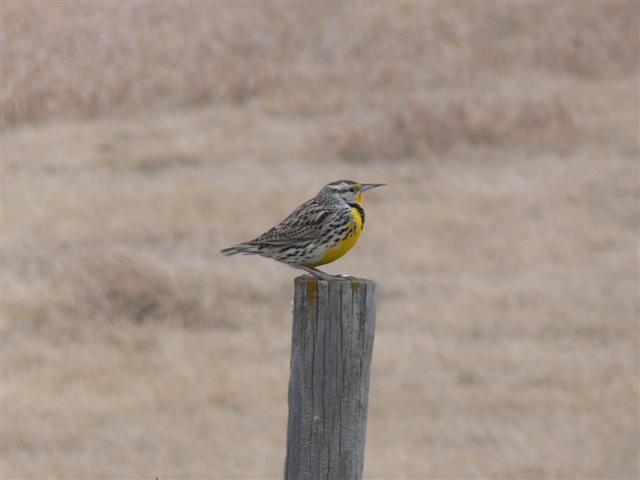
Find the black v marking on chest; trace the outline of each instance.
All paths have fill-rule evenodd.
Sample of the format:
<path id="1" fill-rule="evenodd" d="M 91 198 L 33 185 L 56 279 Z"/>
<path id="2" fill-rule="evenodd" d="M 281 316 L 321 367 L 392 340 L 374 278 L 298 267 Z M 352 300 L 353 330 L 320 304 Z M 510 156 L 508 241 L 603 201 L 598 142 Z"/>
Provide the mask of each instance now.
<path id="1" fill-rule="evenodd" d="M 363 207 L 359 204 L 354 202 L 352 203 L 348 203 L 349 206 L 356 209 L 359 213 L 361 217 L 362 221 L 362 226 L 364 226 L 365 218 L 365 213 Z"/>

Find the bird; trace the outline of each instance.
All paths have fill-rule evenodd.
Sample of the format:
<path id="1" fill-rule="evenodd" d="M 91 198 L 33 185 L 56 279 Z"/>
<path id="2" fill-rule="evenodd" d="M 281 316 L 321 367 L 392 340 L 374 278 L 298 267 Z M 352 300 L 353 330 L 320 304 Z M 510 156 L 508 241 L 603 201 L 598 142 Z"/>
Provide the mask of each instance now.
<path id="1" fill-rule="evenodd" d="M 363 192 L 386 185 L 374 183 L 361 183 L 351 180 L 339 180 L 326 184 L 318 194 L 295 209 L 287 218 L 254 239 L 223 249 L 221 253 L 228 256 L 237 254 L 256 255 L 269 258 L 307 272 L 318 279 L 327 280 L 334 278 L 345 278 L 345 275 L 332 275 L 316 268 L 334 261 L 341 257 L 355 245 L 359 238 L 365 223 L 364 199 Z"/>

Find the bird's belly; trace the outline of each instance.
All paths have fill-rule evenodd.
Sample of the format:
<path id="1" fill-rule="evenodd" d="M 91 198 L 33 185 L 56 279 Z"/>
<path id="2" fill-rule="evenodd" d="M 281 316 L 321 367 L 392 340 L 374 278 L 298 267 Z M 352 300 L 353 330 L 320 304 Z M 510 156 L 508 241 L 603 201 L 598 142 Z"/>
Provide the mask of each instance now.
<path id="1" fill-rule="evenodd" d="M 314 267 L 326 264 L 334 261 L 342 256 L 354 246 L 359 238 L 362 230 L 362 224 L 359 214 L 354 216 L 354 218 L 350 227 L 350 233 L 345 236 L 344 238 L 320 247 L 316 251 L 314 256 L 315 257 L 303 265 L 310 267 Z"/>

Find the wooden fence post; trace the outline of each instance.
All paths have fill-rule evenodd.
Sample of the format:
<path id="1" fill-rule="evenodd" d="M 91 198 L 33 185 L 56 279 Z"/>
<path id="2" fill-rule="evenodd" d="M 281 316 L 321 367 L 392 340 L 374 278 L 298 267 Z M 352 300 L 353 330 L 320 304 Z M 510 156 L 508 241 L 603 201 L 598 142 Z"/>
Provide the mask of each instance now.
<path id="1" fill-rule="evenodd" d="M 363 471 L 370 369 L 374 337 L 377 290 L 375 282 L 364 279 L 333 279 L 326 281 L 305 276 L 295 278 L 291 365 L 288 401 L 289 407 L 285 469 L 285 480 L 361 480 Z"/>

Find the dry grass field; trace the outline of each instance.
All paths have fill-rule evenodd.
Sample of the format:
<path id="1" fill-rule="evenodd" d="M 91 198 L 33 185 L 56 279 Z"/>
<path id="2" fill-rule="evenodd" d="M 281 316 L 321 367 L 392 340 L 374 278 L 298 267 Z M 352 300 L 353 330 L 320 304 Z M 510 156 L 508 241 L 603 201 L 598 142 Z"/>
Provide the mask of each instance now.
<path id="1" fill-rule="evenodd" d="M 299 272 L 260 258 L 221 256 L 219 249 L 262 232 L 329 181 L 342 178 L 389 183 L 367 197 L 367 227 L 357 248 L 327 269 L 375 279 L 380 286 L 367 441 L 365 478 L 462 479 L 636 479 L 640 477 L 638 242 L 639 220 L 638 155 L 640 11 L 639 2 L 377 2 L 373 3 L 159 2 L 2 2 L 2 256 L 1 475 L 3 479 L 281 478 L 284 461 L 292 280 Z"/>

